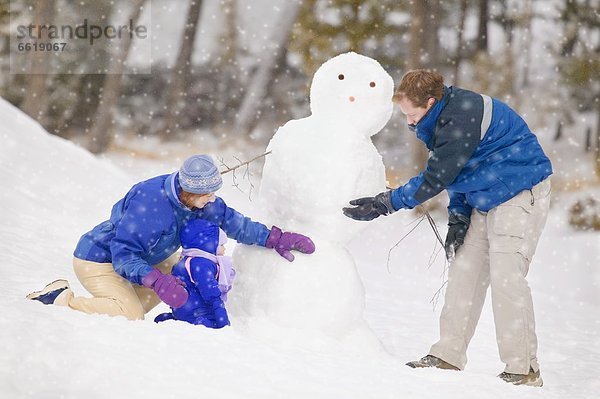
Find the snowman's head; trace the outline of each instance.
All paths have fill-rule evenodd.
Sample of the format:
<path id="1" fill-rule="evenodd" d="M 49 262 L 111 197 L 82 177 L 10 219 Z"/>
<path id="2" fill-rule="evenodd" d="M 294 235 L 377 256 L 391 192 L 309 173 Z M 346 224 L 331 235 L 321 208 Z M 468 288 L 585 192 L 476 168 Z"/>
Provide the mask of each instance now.
<path id="1" fill-rule="evenodd" d="M 315 73 L 310 90 L 310 105 L 313 116 L 334 123 L 338 123 L 351 126 L 368 136 L 372 136 L 381 130 L 391 117 L 393 109 L 392 97 L 394 88 L 393 79 L 376 60 L 353 52 L 349 52 L 337 56 L 324 63 Z"/>

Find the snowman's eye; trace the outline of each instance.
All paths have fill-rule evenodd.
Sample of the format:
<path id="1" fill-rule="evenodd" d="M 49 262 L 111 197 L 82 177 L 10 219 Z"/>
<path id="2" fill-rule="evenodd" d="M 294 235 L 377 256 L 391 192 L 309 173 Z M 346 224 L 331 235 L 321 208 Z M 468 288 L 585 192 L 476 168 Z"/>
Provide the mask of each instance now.
<path id="1" fill-rule="evenodd" d="M 344 75 L 343 74 L 339 74 L 338 77 L 339 80 L 344 80 Z"/>
<path id="2" fill-rule="evenodd" d="M 374 82 L 370 82 L 370 87 L 375 87 L 376 85 L 376 83 Z"/>

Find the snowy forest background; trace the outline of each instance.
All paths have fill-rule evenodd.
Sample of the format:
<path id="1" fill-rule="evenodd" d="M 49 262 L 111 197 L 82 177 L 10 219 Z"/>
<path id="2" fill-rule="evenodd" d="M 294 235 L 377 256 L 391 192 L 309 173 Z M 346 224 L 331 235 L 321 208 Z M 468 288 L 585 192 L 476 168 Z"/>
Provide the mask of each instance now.
<path id="1" fill-rule="evenodd" d="M 600 149 L 600 0 L 203 0 L 38 0 L 0 0 L 0 183 L 0 251 L 6 260 L 0 285 L 0 390 L 6 398 L 196 397 L 200 395 L 217 397 L 472 398 L 592 398 L 600 391 Z M 324 60 L 350 50 L 378 59 L 397 84 L 407 68 L 434 68 L 445 76 L 446 82 L 501 98 L 523 115 L 554 164 L 551 212 L 528 276 L 534 297 L 544 388 L 514 387 L 495 378 L 503 366 L 498 358 L 493 318 L 489 299 L 469 349 L 469 368 L 461 373 L 409 369 L 404 362 L 419 358 L 437 338 L 440 303 L 436 294 L 443 288 L 445 264 L 429 225 L 411 211 L 376 220 L 349 245 L 366 291 L 365 319 L 384 349 L 375 351 L 363 343 L 347 345 L 310 329 L 293 329 L 233 315 L 231 328 L 215 331 L 181 323 L 152 323 L 153 316 L 167 309 L 163 304 L 141 322 L 80 313 L 25 300 L 26 294 L 57 278 L 67 278 L 77 294 L 87 295 L 70 267 L 73 248 L 81 234 L 108 216 L 111 205 L 137 181 L 174 171 L 189 154 L 207 152 L 231 166 L 263 153 L 272 135 L 284 122 L 309 115 L 308 92 L 312 75 Z M 117 23 L 132 18 L 149 27 L 152 40 L 151 57 L 142 56 L 134 40 L 130 47 L 76 43 L 78 50 L 55 58 L 42 53 L 28 59 L 47 68 L 42 74 L 15 74 L 14 24 L 80 21 L 85 18 Z M 384 159 L 390 186 L 400 185 L 422 168 L 427 155 L 398 110 L 374 142 Z M 258 208 L 251 198 L 259 184 L 262 159 L 250 163 L 251 176 L 226 174 L 221 196 L 243 214 L 254 217 Z M 441 199 L 426 203 L 444 236 L 447 216 Z M 67 73 L 74 65 L 105 73 Z"/>
<path id="2" fill-rule="evenodd" d="M 47 131 L 75 142 L 94 153 L 121 152 L 143 157 L 169 156 L 167 142 L 195 150 L 243 159 L 262 153 L 273 133 L 286 121 L 309 115 L 308 92 L 312 75 L 322 62 L 340 53 L 354 51 L 377 59 L 397 82 L 408 68 L 432 68 L 444 74 L 447 85 L 457 85 L 502 99 L 524 116 L 553 160 L 555 168 L 554 189 L 571 191 L 597 186 L 600 173 L 600 0 L 441 0 L 406 1 L 392 0 L 155 0 L 74 2 L 65 0 L 1 0 L 0 11 L 0 95 L 40 122 Z M 115 25 L 126 17 L 149 27 L 153 53 L 147 60 L 135 53 L 135 44 L 121 49 L 104 42 L 100 48 L 82 44 L 72 56 L 49 61 L 48 54 L 38 53 L 29 62 L 42 62 L 47 74 L 15 74 L 9 59 L 18 51 L 10 42 L 11 24 L 56 23 L 66 16 L 73 20 L 102 18 Z M 398 111 L 381 134 L 375 136 L 375 144 L 384 157 L 391 186 L 400 184 L 422 167 L 426 158 L 424 149 L 408 131 Z M 600 229 L 600 217 L 589 219 L 600 207 L 596 195 L 586 196 L 574 207 L 573 224 Z M 73 65 L 89 65 L 108 74 L 64 74 Z M 152 73 L 137 73 L 141 64 Z"/>
<path id="3" fill-rule="evenodd" d="M 60 74 L 63 65 L 53 65 L 48 75 L 9 74 L 9 53 L 18 51 L 9 44 L 9 19 L 23 23 L 31 15 L 49 25 L 76 3 L 64 0 L 30 1 L 26 0 L 0 1 L 1 95 L 39 121 L 49 132 L 78 142 L 96 154 L 119 146 L 122 137 L 155 137 L 165 141 L 202 136 L 218 142 L 218 147 L 264 147 L 277 127 L 288 120 L 308 115 L 308 90 L 312 74 L 321 63 L 335 55 L 352 50 L 377 59 L 396 81 L 410 68 L 432 68 L 444 74 L 447 84 L 459 85 L 500 98 L 525 115 L 536 131 L 551 133 L 554 141 L 573 139 L 581 147 L 582 157 L 597 162 L 600 112 L 600 2 L 596 0 L 435 0 L 415 1 L 305 0 L 301 1 L 253 0 L 140 0 L 125 2 L 98 0 L 87 4 L 77 12 L 91 20 L 105 14 L 117 22 L 123 5 L 133 5 L 129 15 L 150 26 L 153 44 L 150 74 L 135 74 L 135 54 L 127 54 L 130 61 L 119 74 Z M 399 114 L 377 140 L 387 152 L 405 145 L 408 135 Z M 82 46 L 75 61 L 108 67 L 115 58 L 108 47 L 91 59 L 89 46 Z M 585 151 L 595 151 L 595 156 L 585 157 Z"/>

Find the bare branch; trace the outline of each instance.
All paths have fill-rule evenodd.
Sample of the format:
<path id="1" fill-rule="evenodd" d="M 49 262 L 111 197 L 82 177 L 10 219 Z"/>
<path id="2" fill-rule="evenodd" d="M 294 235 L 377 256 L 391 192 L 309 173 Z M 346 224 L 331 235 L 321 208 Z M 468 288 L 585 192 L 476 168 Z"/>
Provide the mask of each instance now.
<path id="1" fill-rule="evenodd" d="M 439 254 L 443 249 L 445 254 L 445 247 L 438 229 L 435 222 L 427 210 L 423 206 L 423 210 L 436 237 L 441 246 L 440 248 L 436 250 L 437 242 L 434 247 L 433 251 L 428 263 L 428 268 L 431 268 L 437 258 Z M 442 294 L 443 290 L 447 283 L 447 276 L 449 264 L 444 256 L 444 265 L 442 271 L 440 275 L 442 282 L 441 286 L 434 294 L 430 302 L 433 306 L 434 311 L 436 307 Z"/>
<path id="2" fill-rule="evenodd" d="M 391 273 L 390 267 L 390 263 L 391 255 L 392 251 L 399 246 L 400 243 L 418 227 L 425 218 L 425 216 L 423 216 L 419 219 L 414 219 L 418 221 L 415 226 L 411 228 L 409 232 L 404 235 L 388 252 L 387 260 L 386 264 L 388 272 L 389 273 Z M 414 223 L 414 220 L 413 222 L 410 223 Z"/>
<path id="3" fill-rule="evenodd" d="M 223 165 L 225 165 L 227 169 L 221 172 L 221 174 L 225 174 L 234 171 L 242 166 L 247 165 L 256 160 L 260 158 L 264 157 L 269 154 L 273 151 L 269 151 L 256 157 L 250 160 L 245 162 L 241 162 L 240 160 L 236 158 L 240 163 L 237 165 L 233 167 L 228 167 L 223 162 Z"/>
<path id="4" fill-rule="evenodd" d="M 426 208 L 421 205 L 419 205 L 426 216 L 431 227 L 434 232 L 439 243 L 444 247 L 444 242 L 443 242 L 440 234 L 436 224 L 434 220 Z"/>
<path id="5" fill-rule="evenodd" d="M 413 220 L 409 225 L 418 220 L 417 224 L 396 243 L 388 252 L 386 266 L 389 274 L 390 272 L 390 260 L 392 251 L 398 247 L 400 243 L 418 227 L 423 220 L 427 219 L 436 237 L 437 241 L 434 246 L 433 250 L 428 261 L 428 269 L 434 264 L 437 258 L 444 248 L 444 244 L 436 224 L 433 218 L 424 206 L 419 205 L 423 213 L 421 218 Z M 449 264 L 445 258 L 444 261 L 444 265 L 440 276 L 442 280 L 442 285 L 434 294 L 430 301 L 432 303 L 434 311 L 438 303 L 443 290 L 447 283 L 447 276 Z M 442 246 L 437 250 L 437 242 Z M 388 187 L 386 188 L 390 189 L 392 188 Z"/>
<path id="6" fill-rule="evenodd" d="M 230 168 L 224 161 L 222 157 L 217 157 L 218 161 L 222 164 L 220 165 L 224 167 L 229 171 L 233 171 L 232 184 L 235 187 L 241 192 L 243 192 L 243 190 L 241 189 L 237 180 L 237 177 L 235 173 L 235 169 L 237 169 L 237 167 Z M 234 156 L 238 162 L 241 162 L 238 158 Z"/>
<path id="7" fill-rule="evenodd" d="M 271 151 L 267 152 L 255 157 L 248 161 L 243 162 L 239 157 L 233 156 L 238 163 L 236 166 L 231 167 L 224 162 L 223 158 L 217 157 L 218 161 L 220 162 L 221 166 L 225 168 L 220 174 L 224 174 L 232 172 L 232 185 L 237 188 L 241 192 L 245 192 L 240 186 L 237 175 L 236 174 L 236 170 L 243 166 L 246 167 L 242 176 L 242 180 L 248 180 L 250 187 L 248 195 L 248 199 L 252 202 L 252 193 L 255 187 L 251 179 L 252 175 L 249 164 L 271 153 Z"/>
<path id="8" fill-rule="evenodd" d="M 252 182 L 251 177 L 252 176 L 249 165 L 248 163 L 246 166 L 245 174 L 244 172 L 244 178 L 246 178 L 250 185 L 250 187 L 248 195 L 249 200 L 252 201 L 251 197 L 252 193 L 253 190 L 255 186 L 254 185 Z"/>
<path id="9" fill-rule="evenodd" d="M 229 167 L 224 161 L 222 157 L 217 156 L 217 160 L 221 163 L 221 166 L 223 166 L 227 169 L 229 169 Z"/>
<path id="10" fill-rule="evenodd" d="M 437 242 L 436 242 L 433 249 L 428 262 L 428 270 L 434 264 L 441 251 L 444 249 L 443 247 L 437 248 Z"/>
<path id="11" fill-rule="evenodd" d="M 435 292 L 430 302 L 433 306 L 434 311 L 438 303 L 444 288 L 448 282 L 446 278 L 441 287 Z"/>

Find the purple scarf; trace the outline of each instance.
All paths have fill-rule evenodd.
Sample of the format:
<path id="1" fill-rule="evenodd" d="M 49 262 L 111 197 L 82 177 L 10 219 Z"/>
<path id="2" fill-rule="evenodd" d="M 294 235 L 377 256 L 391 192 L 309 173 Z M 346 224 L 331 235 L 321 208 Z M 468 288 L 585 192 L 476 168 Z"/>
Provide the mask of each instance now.
<path id="1" fill-rule="evenodd" d="M 217 277 L 219 290 L 221 291 L 221 298 L 224 303 L 227 299 L 227 293 L 231 290 L 236 274 L 233 263 L 232 257 L 228 256 L 218 256 L 196 248 L 188 248 L 182 250 L 182 255 L 186 257 L 185 266 L 192 282 L 195 283 L 190 270 L 190 263 L 193 258 L 198 257 L 208 259 L 217 265 Z"/>

